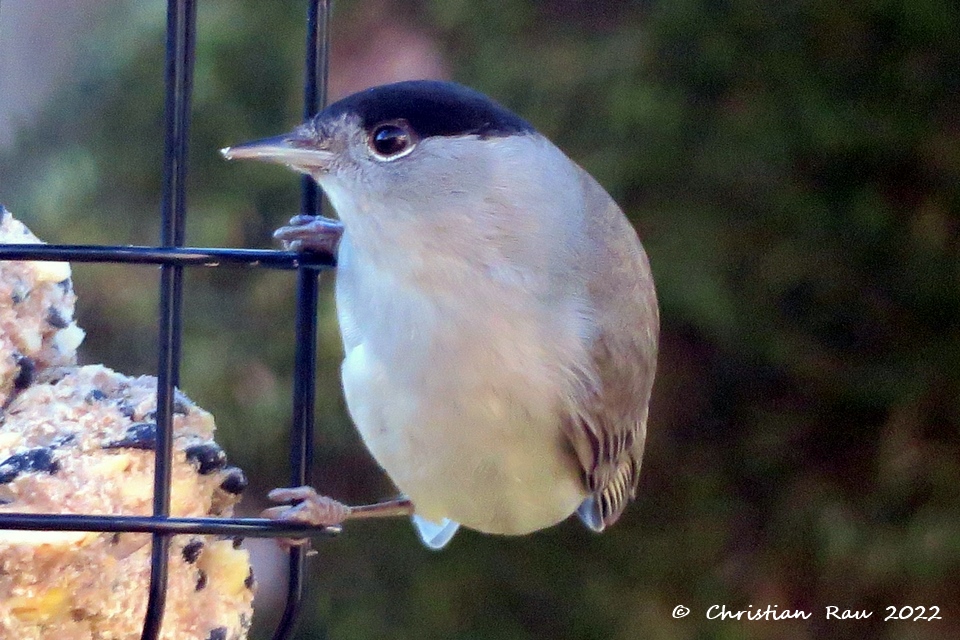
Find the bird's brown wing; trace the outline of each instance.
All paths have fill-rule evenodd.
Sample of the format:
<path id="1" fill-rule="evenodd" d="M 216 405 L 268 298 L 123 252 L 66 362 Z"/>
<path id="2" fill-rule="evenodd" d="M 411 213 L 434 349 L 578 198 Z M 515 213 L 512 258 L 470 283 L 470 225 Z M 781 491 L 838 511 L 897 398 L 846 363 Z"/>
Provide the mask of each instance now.
<path id="1" fill-rule="evenodd" d="M 584 172 L 583 184 L 586 195 L 586 241 L 593 245 L 594 251 L 582 251 L 580 268 L 584 269 L 588 297 L 598 326 L 590 348 L 594 369 L 590 380 L 581 385 L 582 391 L 565 419 L 565 431 L 580 463 L 586 488 L 591 494 L 576 512 L 589 528 L 599 531 L 614 523 L 635 494 L 645 442 L 648 407 L 656 366 L 659 325 L 658 305 L 649 264 L 636 233 L 619 208 L 599 185 Z M 605 247 L 605 251 L 595 251 L 596 246 Z"/>

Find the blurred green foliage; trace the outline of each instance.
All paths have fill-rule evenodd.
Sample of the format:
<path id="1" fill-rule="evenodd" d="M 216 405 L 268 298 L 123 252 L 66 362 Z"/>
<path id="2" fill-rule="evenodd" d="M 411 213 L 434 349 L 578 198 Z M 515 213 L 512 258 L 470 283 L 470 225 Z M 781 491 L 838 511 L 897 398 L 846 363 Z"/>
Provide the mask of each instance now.
<path id="1" fill-rule="evenodd" d="M 319 546 L 299 638 L 596 638 L 960 638 L 960 499 L 960 8 L 947 0 L 774 1 L 450 0 L 376 2 L 344 1 L 335 6 L 334 39 L 360 41 L 371 21 L 391 21 L 425 30 L 451 62 L 455 78 L 487 92 L 529 119 L 607 186 L 638 226 L 651 258 L 663 310 L 662 355 L 639 501 L 609 533 L 593 537 L 571 523 L 519 540 L 464 533 L 439 555 L 421 550 L 405 522 L 362 524 Z M 162 2 L 111 4 L 78 55 L 77 74 L 0 162 L 0 199 L 48 242 L 152 244 L 158 236 L 162 106 Z M 304 2 L 201 2 L 191 153 L 189 244 L 268 247 L 271 232 L 297 207 L 296 179 L 278 168 L 225 164 L 215 151 L 226 144 L 287 130 L 299 117 Z M 218 418 L 220 441 L 252 478 L 251 510 L 266 489 L 285 482 L 285 425 L 289 416 L 293 282 L 290 274 L 221 269 L 188 272 L 183 389 Z M 90 334 L 83 357 L 130 373 L 153 372 L 156 271 L 144 268 L 80 265 L 75 267 L 80 321 Z M 317 485 L 339 498 L 356 502 L 381 498 L 392 490 L 361 447 L 344 412 L 338 381 L 339 340 L 328 291 L 322 301 Z M 712 604 L 803 609 L 815 613 L 808 622 L 708 622 L 703 615 Z M 943 622 L 883 622 L 886 605 L 938 605 Z M 825 622 L 826 605 L 876 611 L 866 622 Z M 273 611 L 260 611 L 257 638 L 268 637 Z M 670 617 L 677 603 L 694 610 L 688 619 Z"/>

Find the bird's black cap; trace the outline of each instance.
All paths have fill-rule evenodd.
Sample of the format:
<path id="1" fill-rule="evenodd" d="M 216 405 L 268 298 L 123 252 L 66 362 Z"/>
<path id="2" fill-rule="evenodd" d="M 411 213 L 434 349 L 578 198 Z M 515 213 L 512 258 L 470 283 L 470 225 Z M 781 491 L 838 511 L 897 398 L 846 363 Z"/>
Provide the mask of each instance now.
<path id="1" fill-rule="evenodd" d="M 476 135 L 482 137 L 498 137 L 531 133 L 535 130 L 529 123 L 481 93 L 457 83 L 432 80 L 415 80 L 378 86 L 355 93 L 328 106 L 316 116 L 318 121 L 333 119 L 345 114 L 358 115 L 365 130 L 369 130 L 381 122 L 405 118 L 421 138 L 436 136 Z"/>

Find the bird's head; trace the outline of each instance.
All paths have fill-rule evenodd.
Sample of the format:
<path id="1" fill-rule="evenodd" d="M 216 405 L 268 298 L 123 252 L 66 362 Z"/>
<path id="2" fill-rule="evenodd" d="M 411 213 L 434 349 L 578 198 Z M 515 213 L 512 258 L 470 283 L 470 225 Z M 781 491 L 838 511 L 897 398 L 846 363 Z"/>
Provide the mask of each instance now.
<path id="1" fill-rule="evenodd" d="M 480 93 L 453 82 L 421 80 L 379 86 L 356 93 L 328 106 L 313 118 L 287 134 L 228 147 L 220 152 L 228 159 L 253 159 L 285 165 L 297 171 L 311 175 L 326 192 L 342 217 L 351 208 L 370 209 L 383 199 L 383 204 L 395 206 L 405 201 L 420 202 L 427 197 L 465 191 L 498 173 L 499 156 L 509 152 L 507 141 L 534 133 L 533 128 L 524 120 Z"/>

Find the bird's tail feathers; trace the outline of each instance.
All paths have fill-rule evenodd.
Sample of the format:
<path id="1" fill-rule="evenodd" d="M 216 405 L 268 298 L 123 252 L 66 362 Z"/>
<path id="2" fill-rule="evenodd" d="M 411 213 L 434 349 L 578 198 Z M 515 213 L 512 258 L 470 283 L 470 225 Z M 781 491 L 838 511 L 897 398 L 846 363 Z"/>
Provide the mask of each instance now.
<path id="1" fill-rule="evenodd" d="M 606 525 L 603 516 L 599 503 L 594 496 L 590 496 L 581 503 L 576 512 L 577 516 L 586 527 L 597 533 L 604 531 Z"/>
<path id="2" fill-rule="evenodd" d="M 424 545 L 433 550 L 438 550 L 444 547 L 453 537 L 459 527 L 459 523 L 450 520 L 445 518 L 439 523 L 428 520 L 416 515 L 412 515 L 412 520 Z"/>

